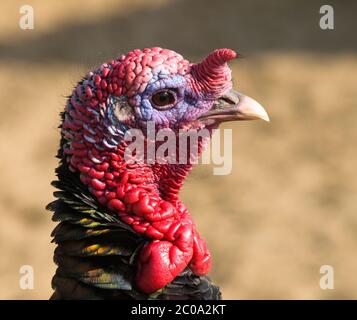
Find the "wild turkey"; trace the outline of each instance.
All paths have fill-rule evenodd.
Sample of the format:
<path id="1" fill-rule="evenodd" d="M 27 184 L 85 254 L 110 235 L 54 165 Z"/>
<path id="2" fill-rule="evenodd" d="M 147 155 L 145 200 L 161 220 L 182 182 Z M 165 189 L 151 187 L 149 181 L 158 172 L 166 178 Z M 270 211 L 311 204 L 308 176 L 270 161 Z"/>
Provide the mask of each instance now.
<path id="1" fill-rule="evenodd" d="M 134 50 L 113 60 L 87 75 L 77 86 L 68 99 L 61 123 L 61 140 L 58 155 L 60 162 L 56 171 L 58 179 L 52 183 L 58 190 L 54 194 L 57 199 L 48 205 L 48 209 L 54 212 L 53 220 L 59 222 L 52 235 L 57 246 L 53 257 L 58 267 L 52 281 L 54 292 L 52 299 L 221 299 L 221 293 L 206 275 L 211 266 L 211 255 L 199 235 L 187 209 L 178 198 L 179 190 L 195 159 L 201 152 L 208 138 L 199 139 L 197 155 L 185 155 L 186 162 L 164 162 L 149 158 L 147 148 L 144 153 L 144 161 L 138 161 L 134 152 L 130 161 L 125 157 L 129 144 L 125 134 L 135 129 L 143 134 L 146 147 L 149 142 L 148 131 L 149 123 L 154 123 L 156 133 L 162 129 L 171 129 L 177 141 L 182 131 L 207 129 L 211 133 L 222 121 L 260 119 L 269 120 L 265 110 L 254 100 L 232 90 L 231 73 L 227 63 L 238 55 L 230 49 L 216 49 L 199 64 L 192 64 L 174 51 L 155 47 L 150 49 Z M 164 143 L 154 140 L 154 152 Z"/>

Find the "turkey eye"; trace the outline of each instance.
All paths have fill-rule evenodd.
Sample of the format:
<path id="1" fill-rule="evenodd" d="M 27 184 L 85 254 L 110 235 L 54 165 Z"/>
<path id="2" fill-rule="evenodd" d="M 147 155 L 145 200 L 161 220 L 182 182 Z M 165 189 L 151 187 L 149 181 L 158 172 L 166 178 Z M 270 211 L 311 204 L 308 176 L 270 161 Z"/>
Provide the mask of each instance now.
<path id="1" fill-rule="evenodd" d="M 164 91 L 160 91 L 156 93 L 152 96 L 152 101 L 155 105 L 155 106 L 160 108 L 161 109 L 165 109 L 173 104 L 175 104 L 174 103 L 176 99 L 174 92 L 173 92 L 170 90 L 166 90 Z"/>

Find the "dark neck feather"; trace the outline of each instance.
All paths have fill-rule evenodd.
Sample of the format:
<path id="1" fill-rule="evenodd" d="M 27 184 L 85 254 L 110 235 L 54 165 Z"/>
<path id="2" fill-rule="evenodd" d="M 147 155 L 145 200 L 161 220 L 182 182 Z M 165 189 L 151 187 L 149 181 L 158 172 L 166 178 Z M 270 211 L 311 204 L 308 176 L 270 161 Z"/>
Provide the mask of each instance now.
<path id="1" fill-rule="evenodd" d="M 56 200 L 48 205 L 47 209 L 53 212 L 53 220 L 59 223 L 52 233 L 53 240 L 57 245 L 54 255 L 54 259 L 58 267 L 52 281 L 54 292 L 52 299 L 210 299 L 220 299 L 221 295 L 217 286 L 213 285 L 207 276 L 195 276 L 188 267 L 173 281 L 164 288 L 153 294 L 149 295 L 143 294 L 135 288 L 134 281 L 136 254 L 147 240 L 133 231 L 130 227 L 111 214 L 106 208 L 100 205 L 81 182 L 78 174 L 68 170 L 62 161 L 56 171 L 58 180 L 51 183 L 59 190 L 54 193 Z"/>

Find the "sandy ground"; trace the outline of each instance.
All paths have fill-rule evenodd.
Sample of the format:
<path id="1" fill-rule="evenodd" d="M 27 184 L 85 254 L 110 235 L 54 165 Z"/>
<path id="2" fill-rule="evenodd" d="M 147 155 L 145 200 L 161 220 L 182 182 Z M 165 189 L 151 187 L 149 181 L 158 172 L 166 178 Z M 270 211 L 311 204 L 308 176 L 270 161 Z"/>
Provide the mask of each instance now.
<path id="1" fill-rule="evenodd" d="M 219 7 L 212 1 L 192 3 L 192 10 L 185 10 L 190 1 L 149 1 L 105 1 L 61 1 L 54 5 L 47 1 L 26 1 L 35 7 L 35 30 L 23 31 L 18 28 L 18 11 L 21 1 L 4 1 L 0 6 L 5 14 L 0 27 L 0 261 L 0 299 L 47 299 L 51 293 L 50 281 L 55 269 L 52 259 L 54 246 L 50 244 L 50 234 L 54 225 L 44 207 L 53 198 L 50 183 L 56 163 L 55 155 L 59 140 L 58 115 L 74 85 L 89 68 L 122 51 L 136 47 L 157 44 L 175 49 L 193 60 L 201 58 L 212 48 L 223 46 L 242 48 L 247 53 L 245 58 L 232 63 L 236 87 L 262 102 L 271 115 L 271 123 L 255 122 L 225 124 L 224 128 L 233 128 L 233 172 L 225 176 L 212 176 L 212 166 L 205 165 L 195 168 L 185 184 L 182 195 L 214 255 L 213 279 L 221 286 L 225 298 L 238 299 L 257 298 L 314 299 L 357 298 L 357 257 L 356 253 L 357 237 L 356 163 L 357 115 L 357 65 L 356 44 L 349 39 L 348 31 L 352 24 L 347 6 L 336 10 L 336 30 L 327 34 L 318 29 L 316 19 L 310 22 L 311 15 L 318 15 L 319 1 L 311 1 L 311 8 L 296 7 L 296 0 L 289 6 L 279 2 L 261 9 L 258 2 L 223 1 Z M 23 265 L 32 265 L 35 273 L 35 290 L 21 290 L 19 286 L 19 268 Z M 320 267 L 326 264 L 334 267 L 335 290 L 323 290 L 319 287 Z M 240 19 L 208 20 L 215 13 L 221 17 L 224 12 L 230 19 L 235 12 Z M 170 31 L 162 25 L 171 20 Z M 184 22 L 178 20 L 180 14 L 187 16 Z M 191 35 L 192 39 L 184 41 L 185 35 Z"/>

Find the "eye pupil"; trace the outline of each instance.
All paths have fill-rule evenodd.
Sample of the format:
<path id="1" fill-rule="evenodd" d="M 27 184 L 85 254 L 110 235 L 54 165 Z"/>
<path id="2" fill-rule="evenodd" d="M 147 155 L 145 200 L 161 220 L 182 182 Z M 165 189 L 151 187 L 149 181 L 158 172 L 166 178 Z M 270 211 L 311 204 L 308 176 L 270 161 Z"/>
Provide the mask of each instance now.
<path id="1" fill-rule="evenodd" d="M 175 95 L 171 92 L 168 90 L 164 91 L 162 91 L 155 93 L 152 97 L 152 101 L 156 106 L 161 107 L 167 106 L 173 104 L 175 101 Z"/>
<path id="2" fill-rule="evenodd" d="M 169 96 L 167 92 L 163 92 L 159 94 L 159 98 L 160 102 L 164 102 L 168 101 L 169 97 Z"/>

